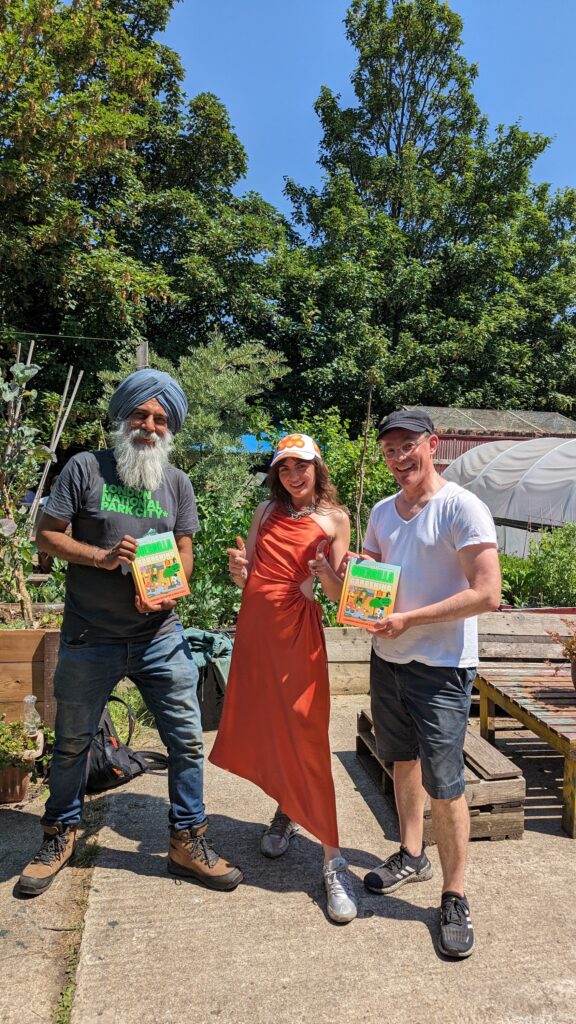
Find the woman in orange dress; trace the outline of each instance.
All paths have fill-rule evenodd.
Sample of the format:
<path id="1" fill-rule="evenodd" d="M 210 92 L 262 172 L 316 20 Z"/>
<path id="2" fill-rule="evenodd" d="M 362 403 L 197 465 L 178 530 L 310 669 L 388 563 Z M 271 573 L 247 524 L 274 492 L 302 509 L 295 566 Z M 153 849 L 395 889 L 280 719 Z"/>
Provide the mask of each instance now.
<path id="1" fill-rule="evenodd" d="M 261 853 L 274 859 L 287 851 L 292 836 L 301 825 L 319 839 L 324 849 L 323 877 L 328 899 L 328 914 L 342 924 L 355 918 L 357 909 L 346 862 L 340 853 L 328 731 L 329 719 L 329 687 L 325 641 L 321 623 L 321 607 L 313 598 L 313 578 L 318 577 L 328 598 L 338 600 L 342 582 L 336 572 L 348 550 L 350 535 L 349 517 L 340 505 L 317 444 L 306 434 L 291 434 L 281 439 L 274 453 L 268 479 L 272 499 L 258 506 L 245 544 L 237 537 L 237 549 L 228 549 L 230 573 L 243 593 L 221 723 L 210 760 L 215 764 L 254 782 L 278 803 L 277 812 L 261 840 Z"/>

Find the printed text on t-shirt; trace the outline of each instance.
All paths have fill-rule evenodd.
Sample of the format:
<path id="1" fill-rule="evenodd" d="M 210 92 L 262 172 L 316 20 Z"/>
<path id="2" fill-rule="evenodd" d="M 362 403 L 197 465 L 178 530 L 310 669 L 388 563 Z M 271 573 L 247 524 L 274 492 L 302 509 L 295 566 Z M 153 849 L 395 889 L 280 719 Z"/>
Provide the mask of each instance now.
<path id="1" fill-rule="evenodd" d="M 167 518 L 168 512 L 159 502 L 153 499 L 152 494 L 149 490 L 138 490 L 125 486 L 109 484 L 104 483 L 103 488 L 100 509 L 117 512 L 121 514 L 133 516 L 140 518 Z"/>

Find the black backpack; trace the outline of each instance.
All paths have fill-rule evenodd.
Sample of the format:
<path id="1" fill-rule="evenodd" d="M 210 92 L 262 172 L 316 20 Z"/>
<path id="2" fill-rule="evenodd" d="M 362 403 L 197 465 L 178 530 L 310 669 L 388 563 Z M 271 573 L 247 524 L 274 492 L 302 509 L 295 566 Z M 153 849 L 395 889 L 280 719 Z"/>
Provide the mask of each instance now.
<path id="1" fill-rule="evenodd" d="M 89 751 L 86 772 L 86 792 L 91 793 L 100 792 L 123 784 L 152 769 L 165 769 L 168 765 L 168 759 L 166 755 L 152 751 L 133 751 L 129 745 L 135 726 L 135 719 L 132 711 L 122 699 L 112 695 L 108 700 L 123 704 L 128 714 L 128 735 L 126 744 L 121 741 L 114 726 L 107 704 L 102 714 L 98 730 L 91 743 Z"/>

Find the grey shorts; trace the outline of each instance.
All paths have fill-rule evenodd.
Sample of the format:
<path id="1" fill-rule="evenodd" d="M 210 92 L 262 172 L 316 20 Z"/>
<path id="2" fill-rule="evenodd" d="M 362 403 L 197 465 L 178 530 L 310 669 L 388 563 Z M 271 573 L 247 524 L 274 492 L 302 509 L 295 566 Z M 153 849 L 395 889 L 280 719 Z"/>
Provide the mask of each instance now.
<path id="1" fill-rule="evenodd" d="M 384 661 L 372 651 L 370 673 L 371 708 L 378 756 L 383 760 L 391 762 L 420 759 L 424 789 L 433 799 L 452 799 L 464 793 L 464 773 L 463 748 L 468 719 L 472 686 L 477 672 L 474 668 L 443 667 L 429 666 L 416 661 L 401 664 Z"/>

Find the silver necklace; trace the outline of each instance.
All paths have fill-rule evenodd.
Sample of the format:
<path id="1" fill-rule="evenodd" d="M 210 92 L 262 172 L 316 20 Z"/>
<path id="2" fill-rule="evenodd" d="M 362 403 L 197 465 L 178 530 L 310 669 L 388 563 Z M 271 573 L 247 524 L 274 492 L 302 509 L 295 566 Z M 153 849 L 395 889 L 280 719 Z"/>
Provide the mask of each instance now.
<path id="1" fill-rule="evenodd" d="M 303 517 L 308 516 L 317 511 L 318 506 L 318 502 L 315 502 L 298 510 L 295 509 L 289 499 L 286 504 L 287 513 L 290 518 L 294 520 L 298 520 Z"/>

